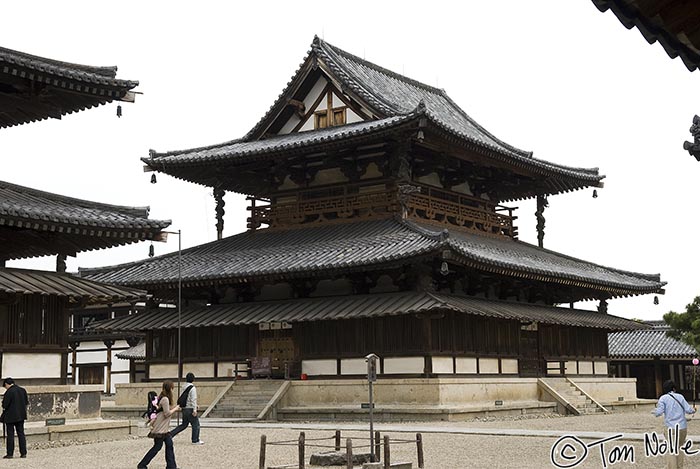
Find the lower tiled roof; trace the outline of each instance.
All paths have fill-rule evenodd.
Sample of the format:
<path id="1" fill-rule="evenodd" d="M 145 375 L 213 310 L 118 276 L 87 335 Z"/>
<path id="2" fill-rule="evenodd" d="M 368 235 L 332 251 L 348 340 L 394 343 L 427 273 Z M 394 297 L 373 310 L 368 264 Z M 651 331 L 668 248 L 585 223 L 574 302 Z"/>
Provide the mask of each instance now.
<path id="1" fill-rule="evenodd" d="M 423 292 L 401 292 L 395 293 L 343 296 L 276 301 L 252 302 L 184 308 L 181 312 L 179 324 L 183 328 L 241 325 L 274 322 L 299 322 L 389 316 L 406 314 L 449 311 L 512 320 L 581 327 L 600 328 L 610 330 L 635 329 L 649 327 L 637 322 L 615 316 L 588 311 L 524 303 L 495 301 L 479 298 Z M 97 322 L 93 326 L 96 330 L 143 331 L 159 329 L 174 329 L 178 327 L 178 314 L 176 309 L 168 308 L 141 312 L 120 318 Z"/>
<path id="2" fill-rule="evenodd" d="M 611 359 L 649 359 L 653 358 L 668 359 L 692 359 L 700 355 L 693 347 L 667 335 L 670 328 L 666 326 L 656 326 L 650 329 L 616 332 L 608 334 L 609 354 Z"/>
<path id="3" fill-rule="evenodd" d="M 598 265 L 505 237 L 497 238 L 418 224 L 398 219 L 385 219 L 282 230 L 265 229 L 246 232 L 182 251 L 182 286 L 232 282 L 260 277 L 288 278 L 342 271 L 378 268 L 392 264 L 407 264 L 419 262 L 426 256 L 449 256 L 453 262 L 467 264 L 477 269 L 549 282 L 583 286 L 610 292 L 613 296 L 657 292 L 665 285 L 658 276 L 628 272 Z M 106 282 L 145 288 L 158 287 L 174 288 L 178 279 L 178 254 L 172 253 L 166 255 L 111 267 L 79 269 L 83 277 Z"/>
<path id="4" fill-rule="evenodd" d="M 116 356 L 117 358 L 131 360 L 140 361 L 144 361 L 146 358 L 146 346 L 145 342 L 139 342 L 138 344 L 124 351 L 117 353 Z"/>
<path id="5" fill-rule="evenodd" d="M 72 302 L 81 303 L 81 305 L 114 303 L 120 301 L 134 302 L 146 299 L 146 292 L 139 290 L 105 284 L 62 273 L 11 268 L 0 268 L 0 293 L 24 295 L 28 294 L 55 295 L 59 297 L 66 297 Z"/>

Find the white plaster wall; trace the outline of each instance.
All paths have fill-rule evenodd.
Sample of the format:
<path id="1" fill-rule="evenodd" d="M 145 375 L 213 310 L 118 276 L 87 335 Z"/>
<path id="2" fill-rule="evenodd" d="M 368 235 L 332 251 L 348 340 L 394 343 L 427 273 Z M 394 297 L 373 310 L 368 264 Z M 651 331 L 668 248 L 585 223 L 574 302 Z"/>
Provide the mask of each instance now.
<path id="1" fill-rule="evenodd" d="M 328 82 L 324 77 L 320 77 L 306 96 L 303 100 L 305 107 L 307 113 L 311 108 L 325 87 Z M 321 110 L 325 110 L 327 107 L 327 103 L 324 98 L 319 104 L 319 106 L 313 111 Z"/>
<path id="2" fill-rule="evenodd" d="M 151 364 L 149 367 L 149 375 L 150 379 L 162 379 L 171 378 L 169 379 L 177 378 L 178 375 L 177 364 Z"/>
<path id="3" fill-rule="evenodd" d="M 424 373 L 424 357 L 399 357 L 397 358 L 384 358 L 384 366 L 383 370 L 384 374 Z"/>
<path id="4" fill-rule="evenodd" d="M 479 374 L 496 374 L 499 372 L 498 363 L 498 358 L 479 358 Z"/>
<path id="5" fill-rule="evenodd" d="M 548 362 L 548 366 L 547 373 L 549 375 L 560 375 L 561 371 L 559 367 L 559 362 Z"/>
<path id="6" fill-rule="evenodd" d="M 122 352 L 121 351 L 112 351 L 112 364 L 111 368 L 113 372 L 116 371 L 129 371 L 129 367 L 130 361 L 116 357 L 116 354 Z"/>
<path id="7" fill-rule="evenodd" d="M 604 361 L 597 361 L 594 363 L 595 369 L 595 371 L 594 369 L 596 375 L 607 375 L 608 373 L 608 363 Z"/>
<path id="8" fill-rule="evenodd" d="M 316 289 L 308 296 L 313 297 L 319 297 L 337 295 L 347 295 L 352 294 L 352 286 L 349 280 L 345 279 L 338 279 L 336 280 L 322 280 L 318 283 Z"/>
<path id="9" fill-rule="evenodd" d="M 574 375 L 578 374 L 577 369 L 577 362 L 575 361 L 567 361 L 565 364 L 565 373 L 568 375 Z"/>
<path id="10" fill-rule="evenodd" d="M 286 299 L 291 298 L 292 294 L 291 286 L 287 283 L 277 283 L 273 285 L 265 285 L 261 288 L 261 292 L 258 298 L 263 301 L 268 300 L 273 300 Z"/>
<path id="11" fill-rule="evenodd" d="M 234 377 L 235 373 L 236 367 L 233 363 L 226 363 L 218 362 L 218 376 L 223 378 L 224 377 Z M 242 376 L 247 376 L 247 364 L 238 364 L 238 374 Z"/>
<path id="12" fill-rule="evenodd" d="M 585 375 L 588 374 L 593 374 L 593 368 L 592 361 L 579 361 L 579 374 Z"/>
<path id="13" fill-rule="evenodd" d="M 362 117 L 361 117 L 349 108 L 346 111 L 346 123 L 348 124 L 363 121 Z"/>
<path id="14" fill-rule="evenodd" d="M 300 126 L 299 132 L 314 130 L 314 117 L 315 116 L 311 115 L 302 126 L 301 128 Z"/>
<path id="15" fill-rule="evenodd" d="M 103 350 L 99 351 L 81 352 L 78 350 L 76 354 L 76 360 L 78 364 L 103 363 L 107 361 L 107 351 L 106 346 Z"/>
<path id="16" fill-rule="evenodd" d="M 460 373 L 477 374 L 477 359 L 472 357 L 457 357 L 456 360 L 456 373 Z"/>
<path id="17" fill-rule="evenodd" d="M 280 135 L 289 134 L 296 126 L 300 121 L 300 119 L 295 112 L 288 120 L 280 130 L 278 133 Z"/>
<path id="18" fill-rule="evenodd" d="M 128 374 L 112 374 L 110 394 L 111 392 L 112 394 L 116 393 L 116 384 L 127 384 L 129 383 L 130 375 Z"/>
<path id="19" fill-rule="evenodd" d="M 361 179 L 368 179 L 380 177 L 382 176 L 382 174 L 378 167 L 376 163 L 372 162 L 367 167 L 366 173 L 362 175 Z"/>
<path id="20" fill-rule="evenodd" d="M 367 375 L 367 363 L 364 358 L 357 358 L 355 359 L 341 359 L 341 374 L 346 375 Z"/>
<path id="21" fill-rule="evenodd" d="M 60 378 L 61 374 L 61 353 L 3 353 L 2 368 L 1 372 L 2 377 L 23 378 Z"/>
<path id="22" fill-rule="evenodd" d="M 302 360 L 302 372 L 310 376 L 327 375 L 337 375 L 337 363 L 335 359 L 329 359 L 325 360 Z"/>
<path id="23" fill-rule="evenodd" d="M 501 372 L 505 374 L 518 374 L 518 359 L 501 359 Z"/>
<path id="24" fill-rule="evenodd" d="M 419 181 L 418 182 L 436 187 L 442 187 L 442 184 L 440 183 L 439 176 L 434 172 L 430 173 L 417 179 Z"/>
<path id="25" fill-rule="evenodd" d="M 339 168 L 331 168 L 327 169 L 319 170 L 313 180 L 309 184 L 310 187 L 321 185 L 323 185 L 348 182 L 349 180 L 342 172 Z"/>
<path id="26" fill-rule="evenodd" d="M 194 373 L 195 377 L 202 378 L 207 378 L 214 377 L 214 362 L 205 362 L 203 363 L 187 363 L 183 364 L 183 377 L 190 372 Z"/>
<path id="27" fill-rule="evenodd" d="M 432 367 L 433 373 L 446 374 L 453 374 L 453 361 L 452 357 L 432 357 Z"/>

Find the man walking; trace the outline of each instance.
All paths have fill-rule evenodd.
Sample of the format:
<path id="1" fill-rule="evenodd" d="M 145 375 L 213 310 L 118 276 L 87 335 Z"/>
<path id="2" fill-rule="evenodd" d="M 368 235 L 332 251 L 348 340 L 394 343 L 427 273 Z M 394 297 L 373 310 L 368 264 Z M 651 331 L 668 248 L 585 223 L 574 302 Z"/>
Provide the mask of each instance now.
<path id="1" fill-rule="evenodd" d="M 179 432 L 183 431 L 191 422 L 192 428 L 192 434 L 191 438 L 192 444 L 201 445 L 205 443 L 199 439 L 200 427 L 199 418 L 197 414 L 198 409 L 197 400 L 197 392 L 196 388 L 193 384 L 195 377 L 193 373 L 189 372 L 186 376 L 186 385 L 177 402 L 182 408 L 183 422 L 170 432 L 172 437 L 176 436 Z"/>
<path id="2" fill-rule="evenodd" d="M 12 378 L 8 377 L 3 380 L 3 386 L 6 390 L 3 398 L 2 405 L 3 410 L 1 419 L 7 430 L 7 454 L 2 458 L 7 459 L 13 458 L 14 448 L 14 435 L 16 430 L 19 442 L 20 458 L 26 458 L 27 453 L 26 438 L 24 430 L 24 422 L 27 418 L 28 395 L 25 389 L 16 385 Z"/>
<path id="3" fill-rule="evenodd" d="M 656 417 L 664 415 L 664 424 L 668 429 L 667 438 L 678 441 L 676 452 L 667 454 L 667 467 L 670 469 L 683 468 L 683 462 L 684 450 L 680 449 L 684 446 L 687 434 L 687 425 L 686 414 L 691 414 L 695 413 L 695 409 L 691 408 L 684 397 L 680 394 L 676 393 L 675 384 L 672 380 L 668 380 L 663 383 L 662 387 L 664 394 L 660 397 L 656 409 L 652 412 Z"/>

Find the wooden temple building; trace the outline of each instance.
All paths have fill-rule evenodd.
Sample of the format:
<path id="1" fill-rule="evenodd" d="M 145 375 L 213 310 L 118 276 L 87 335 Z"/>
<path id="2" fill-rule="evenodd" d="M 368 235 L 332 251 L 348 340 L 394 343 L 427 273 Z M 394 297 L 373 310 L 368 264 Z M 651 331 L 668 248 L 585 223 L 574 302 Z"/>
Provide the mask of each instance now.
<path id="1" fill-rule="evenodd" d="M 118 246 L 145 240 L 158 240 L 164 237 L 163 229 L 171 222 L 148 219 L 148 207 L 124 207 L 68 197 L 6 182 L 0 180 L 0 377 L 11 376 L 24 385 L 79 383 L 76 356 L 81 340 L 78 324 L 86 322 L 84 308 L 94 305 L 130 304 L 145 300 L 145 292 L 127 287 L 118 287 L 88 280 L 66 273 L 66 258 L 81 252 Z M 133 101 L 132 90 L 139 82 L 116 79 L 116 67 L 92 67 L 51 60 L 0 47 L 0 128 L 7 127 L 63 115 L 113 101 Z M 56 256 L 56 272 L 51 272 L 6 267 L 7 261 L 40 256 Z M 89 337 L 107 351 L 98 360 L 103 380 L 105 366 L 109 367 L 115 335 L 103 334 Z"/>
<path id="2" fill-rule="evenodd" d="M 543 248 L 547 198 L 564 192 L 601 187 L 603 176 L 595 169 L 572 168 L 539 159 L 491 135 L 442 91 L 380 67 L 315 38 L 306 59 L 267 114 L 242 138 L 216 145 L 164 153 L 153 151 L 143 160 L 149 169 L 213 188 L 219 240 L 175 253 L 110 267 L 81 269 L 82 278 L 148 290 L 156 304 L 174 304 L 181 280 L 182 311 L 161 307 L 97 324 L 98 331 L 125 330 L 146 334 L 145 359 L 147 379 L 177 377 L 177 328 L 181 328 L 183 365 L 199 377 L 232 377 L 238 363 L 253 357 L 271 358 L 273 374 L 319 378 L 364 375 L 366 354 L 380 355 L 380 377 L 485 376 L 609 376 L 607 332 L 647 327 L 607 313 L 607 301 L 623 296 L 663 293 L 661 277 L 602 266 Z M 247 195 L 248 231 L 223 239 L 223 195 L 228 191 Z M 514 202 L 526 199 L 537 199 L 538 246 L 519 241 Z M 598 302 L 597 311 L 583 311 L 568 306 L 584 299 Z"/>

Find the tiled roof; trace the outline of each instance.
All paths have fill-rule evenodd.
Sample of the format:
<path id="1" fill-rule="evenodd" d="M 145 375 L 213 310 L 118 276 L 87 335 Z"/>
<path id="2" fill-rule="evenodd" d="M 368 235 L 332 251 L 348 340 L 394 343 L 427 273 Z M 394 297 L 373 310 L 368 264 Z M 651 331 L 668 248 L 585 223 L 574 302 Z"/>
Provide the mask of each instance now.
<path id="1" fill-rule="evenodd" d="M 297 322 L 374 317 L 419 313 L 453 311 L 461 313 L 492 317 L 502 319 L 614 330 L 642 328 L 647 326 L 619 317 L 588 311 L 512 302 L 494 301 L 470 297 L 422 292 L 393 293 L 328 297 L 291 300 L 240 303 L 184 308 L 181 313 L 181 328 L 256 324 L 270 322 Z M 178 327 L 178 316 L 174 308 L 142 312 L 115 319 L 97 322 L 93 326 L 96 330 L 141 331 L 160 329 L 173 329 Z"/>
<path id="2" fill-rule="evenodd" d="M 115 357 L 122 359 L 140 361 L 144 361 L 146 358 L 146 343 L 142 341 L 136 345 L 124 351 L 117 353 Z"/>
<path id="3" fill-rule="evenodd" d="M 280 152 L 287 152 L 306 147 L 375 133 L 388 128 L 393 128 L 415 117 L 415 113 L 404 116 L 398 116 L 372 121 L 367 121 L 322 129 L 311 132 L 302 132 L 282 135 L 263 140 L 256 140 L 248 141 L 241 139 L 209 146 L 163 153 L 154 153 L 148 158 L 141 158 L 146 163 L 153 163 L 155 167 L 162 167 L 187 164 L 198 165 L 216 161 L 249 161 L 257 156 Z"/>
<path id="4" fill-rule="evenodd" d="M 687 68 L 692 72 L 700 66 L 700 37 L 697 32 L 700 21 L 700 10 L 695 2 L 691 1 L 681 2 L 673 1 L 609 0 L 591 0 L 602 13 L 610 9 L 627 29 L 637 28 L 649 44 L 653 44 L 657 39 L 668 55 L 672 58 L 680 57 Z"/>
<path id="5" fill-rule="evenodd" d="M 424 256 L 448 256 L 456 263 L 463 263 L 479 269 L 557 283 L 578 284 L 608 291 L 616 295 L 657 292 L 666 284 L 656 275 L 638 274 L 600 266 L 507 238 L 494 238 L 439 228 L 391 218 L 383 220 L 344 223 L 307 228 L 250 231 L 182 251 L 182 279 L 184 285 L 206 282 L 215 283 L 260 277 L 296 277 L 341 270 L 347 271 L 374 268 L 389 264 L 408 264 L 419 262 Z M 80 270 L 81 274 L 87 278 L 113 283 L 143 287 L 152 286 L 171 286 L 177 283 L 177 252 L 124 265 Z"/>
<path id="6" fill-rule="evenodd" d="M 301 132 L 291 135 L 267 136 L 263 141 L 261 133 L 287 105 L 293 89 L 305 73 L 305 67 L 301 68 L 268 112 L 252 130 L 241 139 L 210 146 L 161 153 L 154 151 L 142 160 L 152 168 L 192 182 L 208 185 L 216 184 L 213 175 L 204 175 L 183 170 L 188 167 L 205 165 L 212 161 L 240 163 L 247 162 L 255 156 L 266 155 L 325 144 L 333 140 L 375 134 L 411 121 L 417 128 L 418 118 L 426 118 L 426 125 L 431 125 L 466 143 L 492 158 L 554 178 L 568 178 L 574 180 L 551 192 L 570 190 L 591 185 L 599 186 L 604 177 L 598 173 L 598 168 L 575 168 L 552 163 L 532 157 L 532 153 L 518 149 L 498 139 L 477 123 L 447 96 L 444 90 L 434 88 L 390 71 L 339 49 L 316 37 L 305 63 L 315 59 L 346 88 L 370 105 L 380 117 L 378 121 L 347 125 L 335 128 Z"/>
<path id="7" fill-rule="evenodd" d="M 609 354 L 611 359 L 648 359 L 652 358 L 671 359 L 692 359 L 700 355 L 692 346 L 668 336 L 669 326 L 654 326 L 652 329 L 616 332 L 608 334 Z"/>
<path id="8" fill-rule="evenodd" d="M 135 289 L 104 284 L 85 279 L 68 274 L 13 268 L 0 268 L 0 293 L 20 295 L 27 294 L 55 295 L 61 297 L 66 297 L 73 303 L 78 303 L 82 305 L 114 303 L 120 301 L 132 302 L 145 300 L 147 292 Z"/>
<path id="9" fill-rule="evenodd" d="M 152 220 L 148 218 L 149 207 L 129 207 L 112 205 L 68 197 L 0 181 L 0 239 L 4 240 L 0 248 L 0 258 L 9 259 L 54 254 L 62 251 L 58 238 L 71 239 L 72 254 L 78 251 L 121 245 L 145 239 L 157 239 L 162 235 L 161 231 L 170 224 L 170 220 Z M 22 233 L 16 233 L 21 229 Z"/>
<path id="10" fill-rule="evenodd" d="M 36 56 L 0 47 L 0 83 L 7 86 L 5 99 L 12 99 L 12 107 L 8 106 L 0 116 L 0 128 L 63 115 L 89 108 L 115 100 L 122 100 L 129 94 L 129 100 L 134 99 L 128 92 L 138 85 L 138 81 L 116 79 L 117 67 L 98 67 L 69 63 Z M 34 89 L 50 88 L 52 93 L 40 93 L 28 100 L 26 90 L 33 84 Z"/>

